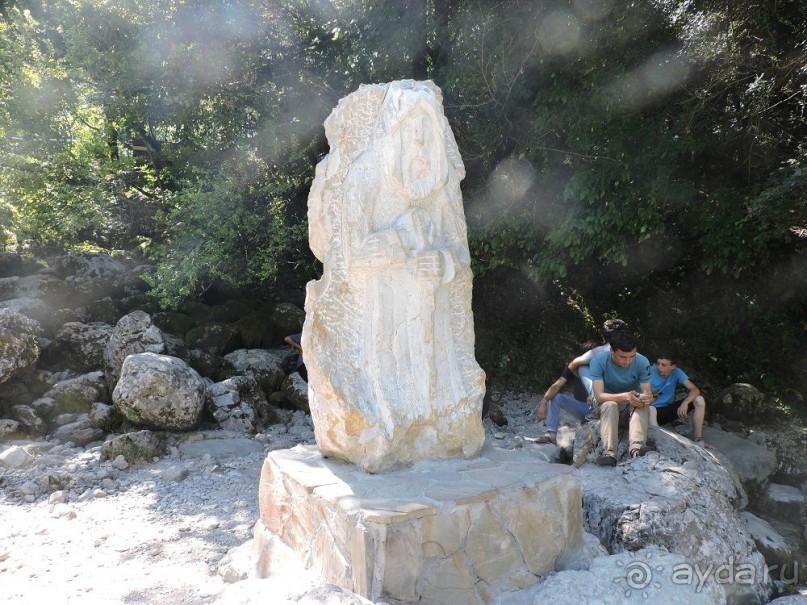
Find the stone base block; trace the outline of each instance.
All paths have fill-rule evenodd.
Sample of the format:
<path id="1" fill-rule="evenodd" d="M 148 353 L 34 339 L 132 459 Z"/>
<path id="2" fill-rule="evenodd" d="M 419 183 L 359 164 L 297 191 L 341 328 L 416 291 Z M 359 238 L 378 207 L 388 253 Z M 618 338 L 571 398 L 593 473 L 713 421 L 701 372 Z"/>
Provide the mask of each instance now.
<path id="1" fill-rule="evenodd" d="M 279 541 L 297 554 L 305 566 L 320 575 L 322 579 L 372 600 L 383 597 L 403 602 L 446 605 L 487 603 L 501 593 L 526 588 L 547 573 L 572 565 L 582 547 L 582 497 L 571 467 L 541 463 L 523 453 L 487 448 L 478 459 L 422 462 L 409 469 L 371 476 L 349 463 L 324 458 L 314 446 L 298 446 L 293 449 L 270 452 L 264 463 L 260 483 L 260 519 L 255 534 L 259 570 L 269 574 Z"/>

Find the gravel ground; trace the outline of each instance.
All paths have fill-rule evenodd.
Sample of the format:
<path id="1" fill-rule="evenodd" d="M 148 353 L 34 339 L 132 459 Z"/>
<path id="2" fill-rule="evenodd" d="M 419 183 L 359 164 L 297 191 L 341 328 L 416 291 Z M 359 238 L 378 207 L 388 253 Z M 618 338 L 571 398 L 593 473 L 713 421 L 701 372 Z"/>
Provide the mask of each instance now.
<path id="1" fill-rule="evenodd" d="M 82 448 L 44 443 L 17 444 L 36 454 L 35 461 L 21 469 L 0 468 L 0 602 L 19 604 L 155 604 L 192 605 L 207 603 L 282 605 L 286 603 L 359 603 L 352 598 L 323 591 L 317 580 L 298 568 L 276 572 L 271 579 L 226 582 L 245 569 L 244 561 L 253 527 L 259 516 L 257 494 L 262 463 L 268 451 L 315 441 L 310 417 L 298 412 L 289 424 L 272 426 L 254 439 L 206 440 L 189 448 L 183 447 L 148 465 L 117 468 L 112 461 L 103 459 L 100 446 Z M 488 438 L 505 447 L 522 447 L 522 435 L 543 432 L 532 416 L 534 404 L 528 397 L 511 395 L 501 400 L 509 424 L 500 428 L 484 420 Z"/>
<path id="2" fill-rule="evenodd" d="M 309 418 L 299 413 L 289 425 L 275 425 L 255 439 L 209 439 L 195 449 L 182 448 L 151 464 L 120 469 L 101 457 L 100 448 L 51 448 L 25 470 L 0 469 L 0 602 L 18 604 L 166 603 L 184 605 L 219 602 L 245 602 L 220 575 L 233 566 L 220 565 L 229 550 L 249 542 L 258 515 L 258 486 L 262 463 L 268 451 L 314 441 Z M 278 602 L 310 586 L 298 580 L 288 587 L 270 582 Z M 47 483 L 48 479 L 64 488 L 44 494 L 29 503 L 32 483 Z"/>

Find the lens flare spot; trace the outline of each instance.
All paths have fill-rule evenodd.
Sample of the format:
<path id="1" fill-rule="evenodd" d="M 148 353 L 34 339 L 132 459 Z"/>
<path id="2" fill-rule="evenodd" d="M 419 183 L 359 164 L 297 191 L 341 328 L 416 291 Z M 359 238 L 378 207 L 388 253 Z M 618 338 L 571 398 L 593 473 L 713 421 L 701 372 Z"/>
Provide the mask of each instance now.
<path id="1" fill-rule="evenodd" d="M 549 55 L 564 55 L 573 51 L 578 45 L 580 38 L 580 23 L 574 14 L 564 11 L 555 11 L 547 15 L 539 25 L 537 34 L 540 47 Z"/>
<path id="2" fill-rule="evenodd" d="M 616 0 L 574 0 L 573 5 L 578 15 L 585 21 L 598 21 L 603 19 L 610 13 L 614 6 Z"/>

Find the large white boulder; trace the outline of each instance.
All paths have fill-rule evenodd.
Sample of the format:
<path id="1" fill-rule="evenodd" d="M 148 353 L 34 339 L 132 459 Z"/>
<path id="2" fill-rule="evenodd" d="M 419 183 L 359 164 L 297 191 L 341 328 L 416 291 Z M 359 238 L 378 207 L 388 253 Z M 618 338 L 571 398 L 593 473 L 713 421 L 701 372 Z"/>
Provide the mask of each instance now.
<path id="1" fill-rule="evenodd" d="M 610 553 L 637 552 L 644 548 L 660 548 L 684 557 L 691 564 L 712 572 L 720 565 L 742 565 L 754 569 L 752 581 L 729 582 L 723 585 L 728 603 L 765 603 L 769 597 L 772 582 L 765 572 L 765 561 L 736 511 L 748 502 L 737 476 L 723 458 L 666 429 L 653 429 L 650 434 L 658 449 L 643 457 L 623 462 L 614 467 L 601 467 L 585 463 L 577 470 L 576 477 L 583 490 L 584 529 L 597 536 Z M 713 575 L 706 579 L 706 584 L 717 582 L 719 578 Z"/>
<path id="2" fill-rule="evenodd" d="M 128 356 L 123 364 L 119 381 L 113 392 L 113 402 L 127 420 L 137 426 L 159 430 L 187 431 L 196 428 L 200 422 L 205 399 L 206 385 L 200 375 L 181 359 L 174 357 L 152 353 L 141 353 Z"/>
<path id="3" fill-rule="evenodd" d="M 105 372 L 110 389 L 114 389 L 120 374 L 122 364 L 128 355 L 147 352 L 156 353 L 166 353 L 165 339 L 161 330 L 153 324 L 150 315 L 143 311 L 136 310 L 121 318 L 117 323 L 107 343 L 103 358 Z"/>

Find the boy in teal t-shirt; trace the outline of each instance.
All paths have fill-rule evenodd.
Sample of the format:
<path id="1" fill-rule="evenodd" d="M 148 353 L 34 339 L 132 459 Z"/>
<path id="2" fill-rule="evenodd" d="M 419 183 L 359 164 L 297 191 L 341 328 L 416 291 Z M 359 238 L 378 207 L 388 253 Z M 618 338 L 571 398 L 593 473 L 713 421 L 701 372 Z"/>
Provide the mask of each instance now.
<path id="1" fill-rule="evenodd" d="M 705 415 L 705 401 L 698 388 L 689 378 L 687 374 L 677 366 L 677 360 L 673 354 L 666 352 L 660 352 L 656 358 L 655 364 L 650 370 L 651 389 L 655 398 L 650 409 L 650 426 L 657 426 L 670 423 L 677 418 L 685 419 L 688 414 L 690 403 L 694 410 L 692 421 L 692 437 L 696 444 L 703 445 L 702 434 L 703 423 Z M 679 384 L 688 390 L 687 396 L 680 402 L 675 401 L 676 390 Z"/>
<path id="2" fill-rule="evenodd" d="M 632 458 L 644 455 L 646 448 L 647 429 L 649 418 L 649 408 L 652 401 L 649 360 L 637 352 L 637 337 L 626 330 L 622 330 L 613 334 L 610 339 L 610 352 L 598 354 L 591 362 L 590 367 L 593 391 L 600 410 L 600 430 L 604 453 L 593 461 L 598 465 L 613 466 L 617 463 L 618 427 L 620 413 L 629 414 L 629 456 Z"/>

